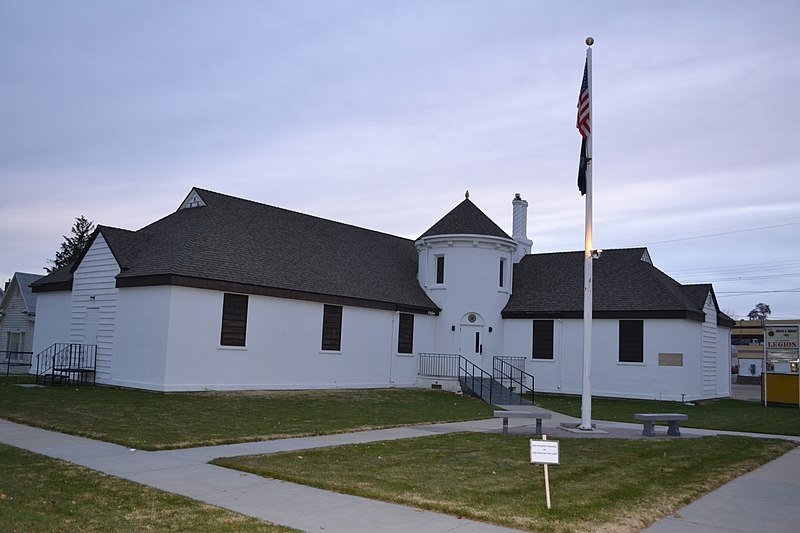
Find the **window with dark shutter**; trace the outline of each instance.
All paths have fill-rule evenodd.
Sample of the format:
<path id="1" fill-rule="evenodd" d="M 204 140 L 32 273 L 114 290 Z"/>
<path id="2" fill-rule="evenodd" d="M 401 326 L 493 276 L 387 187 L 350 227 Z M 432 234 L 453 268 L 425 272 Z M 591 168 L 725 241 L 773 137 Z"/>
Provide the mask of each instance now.
<path id="1" fill-rule="evenodd" d="M 554 359 L 553 341 L 554 337 L 554 322 L 551 320 L 533 320 L 533 331 L 532 354 L 532 359 Z"/>
<path id="2" fill-rule="evenodd" d="M 246 334 L 248 307 L 248 295 L 231 294 L 225 293 L 223 299 L 223 304 L 220 345 L 225 346 L 246 346 Z"/>
<path id="3" fill-rule="evenodd" d="M 437 263 L 436 268 L 436 284 L 444 284 L 444 264 L 445 256 L 437 256 L 436 259 Z"/>
<path id="4" fill-rule="evenodd" d="M 341 351 L 342 318 L 342 307 L 334 305 L 324 305 L 321 349 L 325 351 Z"/>
<path id="5" fill-rule="evenodd" d="M 619 320 L 619 362 L 626 362 L 643 363 L 643 320 Z"/>
<path id="6" fill-rule="evenodd" d="M 499 287 L 503 288 L 504 286 L 504 277 L 505 265 L 505 261 L 504 259 L 500 259 L 499 266 Z"/>
<path id="7" fill-rule="evenodd" d="M 413 353 L 414 314 L 400 313 L 399 318 L 398 341 L 397 352 L 400 353 L 409 354 Z"/>

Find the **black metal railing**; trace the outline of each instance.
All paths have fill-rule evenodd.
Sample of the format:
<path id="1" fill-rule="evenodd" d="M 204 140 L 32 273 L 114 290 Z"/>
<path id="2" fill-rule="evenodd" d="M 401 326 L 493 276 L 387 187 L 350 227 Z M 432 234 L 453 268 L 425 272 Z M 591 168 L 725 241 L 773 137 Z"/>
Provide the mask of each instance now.
<path id="1" fill-rule="evenodd" d="M 459 360 L 461 356 L 456 354 L 419 353 L 419 375 L 423 376 L 438 377 L 446 377 L 457 378 L 459 375 Z"/>
<path id="2" fill-rule="evenodd" d="M 12 374 L 28 373 L 29 369 L 31 368 L 32 352 L 16 351 L 0 351 L 0 367 L 5 366 L 6 368 L 5 375 L 8 376 Z M 12 373 L 12 367 L 14 370 Z"/>
<path id="3" fill-rule="evenodd" d="M 526 358 L 514 356 L 495 356 L 493 359 L 493 377 L 518 395 L 521 399 L 526 394 L 531 394 L 531 402 L 533 401 L 534 381 L 534 376 L 524 371 Z"/>
<path id="4" fill-rule="evenodd" d="M 37 355 L 37 383 L 44 384 L 71 384 L 86 385 L 95 384 L 96 374 L 96 345 L 90 345 L 74 343 L 55 343 Z"/>
<path id="5" fill-rule="evenodd" d="M 525 358 L 513 356 L 494 356 L 492 373 L 487 372 L 467 358 L 457 354 L 419 353 L 419 376 L 458 378 L 463 392 L 474 396 L 490 404 L 495 402 L 499 405 L 515 404 L 520 405 L 530 403 L 521 396 L 529 393 L 533 397 L 534 377 L 525 371 Z"/>
<path id="6" fill-rule="evenodd" d="M 468 359 L 459 355 L 459 377 L 462 387 L 466 388 L 469 393 L 492 405 L 493 394 L 495 387 L 493 387 L 494 380 L 490 374 Z"/>

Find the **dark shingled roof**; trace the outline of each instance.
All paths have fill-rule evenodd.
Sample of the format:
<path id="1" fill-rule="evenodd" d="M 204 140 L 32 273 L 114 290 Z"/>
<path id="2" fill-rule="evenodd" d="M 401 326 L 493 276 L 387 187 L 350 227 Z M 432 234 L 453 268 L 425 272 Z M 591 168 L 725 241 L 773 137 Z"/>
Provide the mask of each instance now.
<path id="1" fill-rule="evenodd" d="M 593 316 L 599 318 L 684 318 L 704 321 L 703 307 L 711 286 L 682 285 L 659 270 L 642 257 L 648 257 L 646 248 L 605 250 L 593 264 Z M 584 252 L 563 252 L 527 255 L 514 267 L 513 294 L 502 313 L 504 318 L 581 318 L 583 314 L 583 284 Z"/>
<path id="2" fill-rule="evenodd" d="M 40 274 L 25 273 L 19 272 L 15 272 L 13 276 L 19 289 L 20 295 L 25 307 L 25 311 L 34 315 L 36 311 L 36 296 L 32 291 L 30 285 L 37 280 L 44 277 Z M 10 291 L 7 294 L 0 290 L 0 306 L 4 305 L 6 297 L 9 297 Z M 12 287 L 9 284 L 9 289 Z"/>
<path id="3" fill-rule="evenodd" d="M 453 209 L 423 234 L 420 238 L 437 235 L 460 234 L 483 235 L 499 237 L 511 239 L 503 230 L 467 198 Z"/>
<path id="4" fill-rule="evenodd" d="M 122 271 L 128 270 L 133 264 L 140 251 L 151 235 L 144 232 L 141 233 L 107 226 L 97 226 L 97 231 L 102 234 Z"/>
<path id="5" fill-rule="evenodd" d="M 417 252 L 411 240 L 196 188 L 206 206 L 182 209 L 135 232 L 102 226 L 97 229 L 106 239 L 122 269 L 116 280 L 119 287 L 169 284 L 333 302 L 371 307 L 392 308 L 426 312 L 439 310 L 417 283 Z"/>

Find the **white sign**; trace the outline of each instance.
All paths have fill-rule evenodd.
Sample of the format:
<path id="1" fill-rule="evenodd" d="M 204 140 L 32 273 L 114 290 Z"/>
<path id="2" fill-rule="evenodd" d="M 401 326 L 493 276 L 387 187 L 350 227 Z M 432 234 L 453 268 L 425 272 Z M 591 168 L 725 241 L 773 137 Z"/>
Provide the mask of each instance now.
<path id="1" fill-rule="evenodd" d="M 800 326 L 767 326 L 765 329 L 765 350 L 767 359 L 772 359 L 797 360 L 800 352 L 800 343 L 798 342 Z"/>
<path id="2" fill-rule="evenodd" d="M 543 464 L 547 465 L 552 464 L 559 465 L 559 441 L 535 440 L 530 440 L 530 462 L 533 464 Z"/>

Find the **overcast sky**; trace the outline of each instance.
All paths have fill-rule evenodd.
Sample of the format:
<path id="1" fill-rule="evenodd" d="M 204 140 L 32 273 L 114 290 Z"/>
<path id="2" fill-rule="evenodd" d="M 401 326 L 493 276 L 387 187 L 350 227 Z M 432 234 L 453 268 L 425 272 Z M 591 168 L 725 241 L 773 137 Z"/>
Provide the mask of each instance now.
<path id="1" fill-rule="evenodd" d="M 575 185 L 580 137 L 575 127 L 576 105 L 586 49 L 584 38 L 593 36 L 594 243 L 597 248 L 648 246 L 655 265 L 682 283 L 713 282 L 722 310 L 742 317 L 759 301 L 770 304 L 774 318 L 800 318 L 800 151 L 797 146 L 800 57 L 800 3 L 795 0 L 575 2 L 495 0 L 341 0 L 191 0 L 0 0 L 0 279 L 7 279 L 16 271 L 40 273 L 80 214 L 99 224 L 135 230 L 176 210 L 192 185 L 414 239 L 461 201 L 467 188 L 474 203 L 511 234 L 511 200 L 518 191 L 529 203 L 528 231 L 536 252 L 583 250 L 584 201 Z"/>

